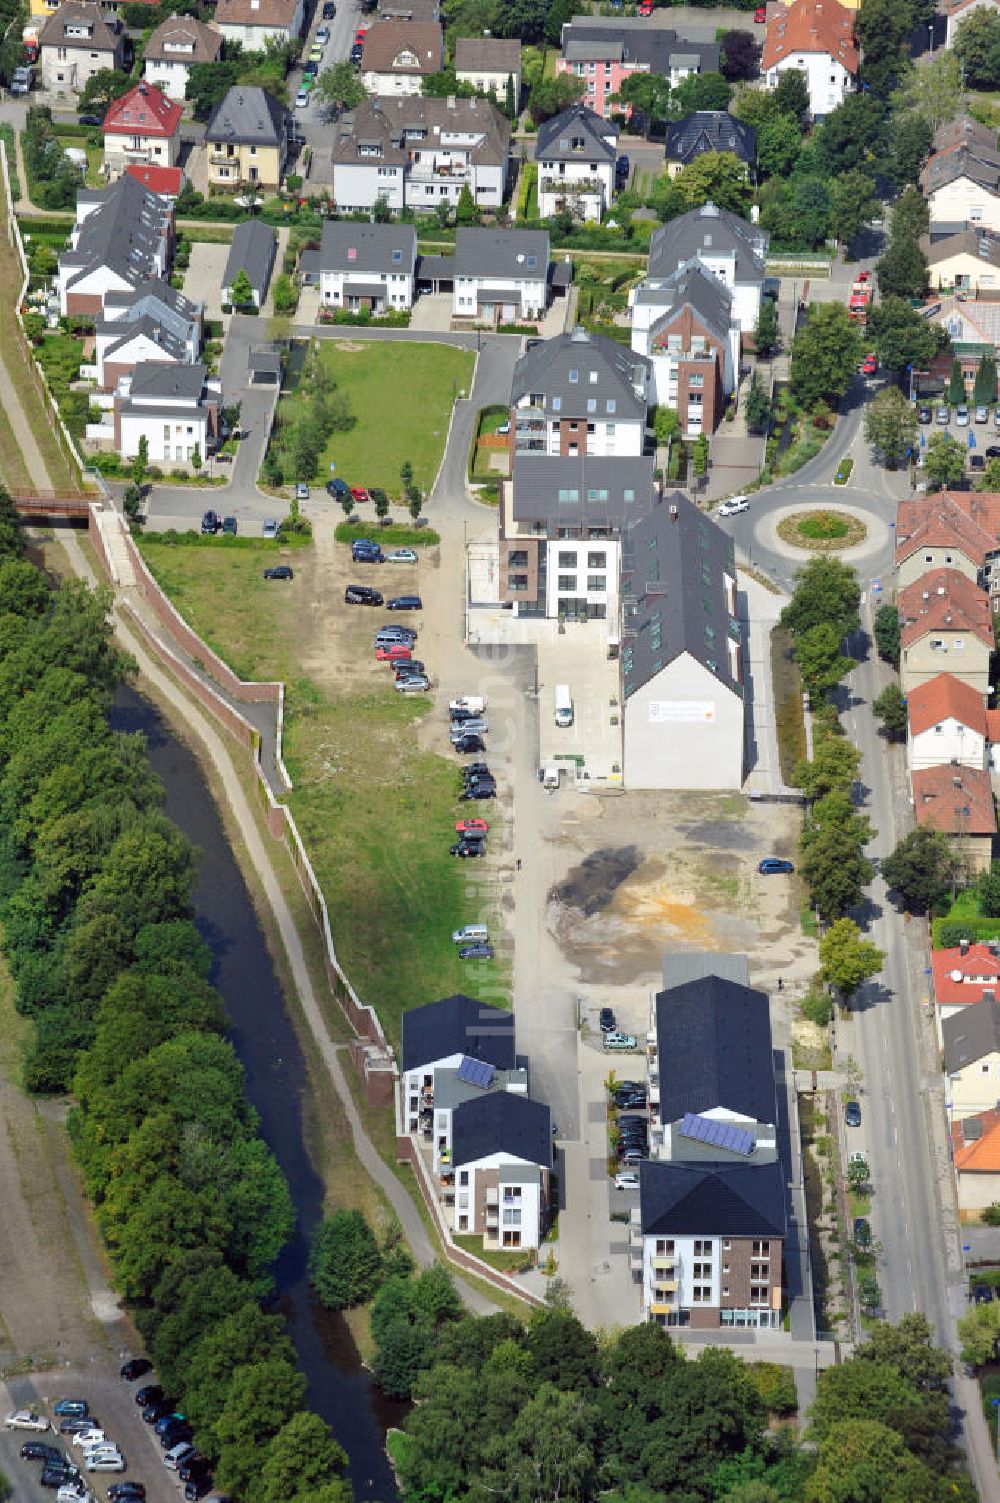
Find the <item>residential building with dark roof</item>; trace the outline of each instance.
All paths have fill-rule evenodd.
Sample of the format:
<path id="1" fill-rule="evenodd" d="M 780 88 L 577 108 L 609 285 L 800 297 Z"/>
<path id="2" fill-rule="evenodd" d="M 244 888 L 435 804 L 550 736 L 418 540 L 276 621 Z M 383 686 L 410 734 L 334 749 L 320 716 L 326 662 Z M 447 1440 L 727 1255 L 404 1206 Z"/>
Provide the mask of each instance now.
<path id="1" fill-rule="evenodd" d="M 111 103 L 103 122 L 104 163 L 107 175 L 112 180 L 123 173 L 130 165 L 172 167 L 177 165 L 180 149 L 180 124 L 183 111 L 180 103 L 169 98 L 156 86 L 142 80 L 125 94 Z"/>
<path id="2" fill-rule="evenodd" d="M 535 147 L 535 158 L 538 168 L 538 214 L 544 219 L 569 209 L 577 219 L 599 222 L 610 205 L 615 189 L 618 127 L 578 101 L 539 126 Z"/>
<path id="3" fill-rule="evenodd" d="M 661 309 L 654 295 L 681 267 L 697 260 L 711 276 L 724 284 L 732 296 L 732 315 L 744 336 L 751 334 L 757 324 L 763 291 L 769 232 L 710 202 L 656 228 L 651 238 L 646 279 L 630 295 L 633 333 L 649 328 Z"/>
<path id="4" fill-rule="evenodd" d="M 987 765 L 987 714 L 983 695 L 951 673 L 941 673 L 914 688 L 907 697 L 907 767 L 911 771 L 948 763 L 983 770 Z"/>
<path id="5" fill-rule="evenodd" d="M 204 461 L 217 444 L 221 386 L 217 379 L 210 378 L 204 365 L 150 361 L 138 364 L 119 381 L 113 403 L 113 448 L 122 458 L 133 459 L 139 453 L 140 441 L 145 436 L 150 462 L 161 465 L 191 467 L 196 450 Z M 105 425 L 88 425 L 87 438 L 103 444 Z"/>
<path id="6" fill-rule="evenodd" d="M 479 97 L 468 99 L 408 96 L 368 98 L 338 120 L 332 149 L 333 197 L 341 211 L 371 210 L 381 198 L 393 213 L 404 209 L 429 210 L 444 202 L 454 207 L 465 185 L 479 207 L 496 208 L 503 204 L 512 177 L 511 125 L 491 100 Z"/>
<path id="7" fill-rule="evenodd" d="M 305 11 L 303 0 L 217 0 L 212 24 L 225 40 L 240 43 L 247 52 L 264 51 L 266 42 L 271 39 L 281 42 L 301 36 Z"/>
<path id="8" fill-rule="evenodd" d="M 455 1109 L 452 1128 L 454 1183 L 454 1224 L 457 1235 L 482 1235 L 485 1249 L 538 1248 L 551 1220 L 550 1192 L 553 1161 L 552 1124 L 549 1106 L 509 1091 L 496 1091 L 465 1100 Z"/>
<path id="9" fill-rule="evenodd" d="M 934 291 L 954 290 L 963 294 L 994 294 L 1000 286 L 1000 232 L 978 225 L 970 225 L 939 237 L 921 236 L 920 246 L 928 262 L 929 286 Z"/>
<path id="10" fill-rule="evenodd" d="M 623 83 L 635 73 L 652 73 L 665 76 L 674 87 L 690 75 L 719 71 L 720 45 L 717 41 L 692 42 L 671 30 L 651 27 L 643 18 L 603 20 L 596 17 L 581 18 L 564 23 L 561 34 L 561 57 L 556 60 L 556 74 L 570 74 L 583 80 L 585 85 L 584 104 L 605 118 L 622 107 L 615 102 Z"/>
<path id="11" fill-rule="evenodd" d="M 188 16 L 173 15 L 157 26 L 143 49 L 143 72 L 146 80 L 162 89 L 171 99 L 184 102 L 191 66 L 216 62 L 221 54 L 223 39 L 220 33 L 208 24 Z"/>
<path id="12" fill-rule="evenodd" d="M 993 997 L 977 1006 L 962 1008 L 941 1021 L 945 1073 L 953 1121 L 1000 1107 L 1000 1003 Z"/>
<path id="13" fill-rule="evenodd" d="M 455 42 L 455 69 L 457 82 L 469 84 L 478 91 L 487 94 L 492 93 L 500 105 L 506 107 L 508 84 L 513 88 L 512 104 L 516 108 L 520 103 L 522 74 L 521 43 L 518 38 L 502 38 L 485 35 L 478 37 L 458 37 Z"/>
<path id="14" fill-rule="evenodd" d="M 456 232 L 454 261 L 453 316 L 493 324 L 537 320 L 544 314 L 548 299 L 550 263 L 550 243 L 548 230 L 534 230 L 461 227 Z"/>
<path id="15" fill-rule="evenodd" d="M 643 454 L 648 411 L 653 402 L 650 361 L 609 338 L 577 326 L 572 332 L 544 340 L 520 357 L 514 369 L 511 396 L 512 453 L 572 457 L 579 456 L 637 456 Z"/>
<path id="16" fill-rule="evenodd" d="M 277 188 L 282 180 L 288 153 L 288 117 L 286 109 L 265 90 L 254 86 L 237 85 L 230 89 L 214 110 L 206 129 L 207 172 L 209 187 L 235 188 L 242 186 Z"/>
<path id="17" fill-rule="evenodd" d="M 748 178 L 752 181 L 756 165 L 756 130 L 725 111 L 699 111 L 667 124 L 665 139 L 665 157 L 668 175 L 673 177 L 705 152 L 724 152 L 734 155 L 746 168 Z"/>
<path id="18" fill-rule="evenodd" d="M 241 271 L 245 271 L 251 286 L 253 304 L 259 312 L 265 302 L 276 255 L 277 235 L 275 229 L 259 220 L 253 219 L 236 225 L 222 281 L 221 294 L 223 304 L 233 304 L 233 284 Z"/>
<path id="19" fill-rule="evenodd" d="M 174 241 L 174 211 L 172 201 L 155 194 L 126 173 L 107 189 L 79 191 L 77 202 L 77 216 L 68 246 L 59 257 L 56 281 L 61 315 L 80 314 L 98 315 L 103 311 L 105 296 L 116 293 L 130 294 L 147 280 L 167 277 L 172 258 Z"/>
<path id="20" fill-rule="evenodd" d="M 809 111 L 813 120 L 821 120 L 834 111 L 854 89 L 859 65 L 859 47 L 854 37 L 854 14 L 835 0 L 794 0 L 787 6 L 772 5 L 769 9 L 760 69 L 767 88 L 775 89 L 786 71 L 805 72 L 809 93 Z"/>
<path id="21" fill-rule="evenodd" d="M 161 279 L 154 279 L 127 291 L 106 294 L 102 316 L 95 323 L 94 367 L 98 384 L 102 391 L 114 391 L 122 377 L 140 363 L 151 361 L 174 361 L 191 365 L 198 361 L 203 335 L 204 307 L 187 299 Z"/>
<path id="22" fill-rule="evenodd" d="M 928 206 L 931 237 L 936 235 L 935 226 L 961 228 L 969 224 L 992 231 L 1000 231 L 1000 154 L 994 145 L 987 147 L 971 136 L 960 145 L 936 152 L 929 157 L 921 173 L 920 183 Z"/>
<path id="23" fill-rule="evenodd" d="M 440 7 L 439 0 L 378 0 L 377 13 L 380 19 L 391 19 L 413 21 L 440 21 Z"/>
<path id="24" fill-rule="evenodd" d="M 376 223 L 328 219 L 324 221 L 318 264 L 321 306 L 357 311 L 366 308 L 376 314 L 390 310 L 401 311 L 411 309 L 414 297 L 414 281 L 417 258 L 417 240 L 415 228 L 410 224 Z"/>
<path id="25" fill-rule="evenodd" d="M 444 59 L 444 40 L 441 25 L 433 21 L 379 20 L 369 27 L 364 37 L 361 64 L 362 82 L 369 93 L 378 96 L 420 95 L 423 78 L 442 71 Z"/>
<path id="26" fill-rule="evenodd" d="M 91 77 L 104 69 L 121 70 L 124 62 L 125 40 L 123 28 L 116 19 L 106 17 L 101 7 L 92 0 L 66 0 L 45 22 L 39 34 L 39 57 L 42 88 L 56 94 L 82 91 Z"/>
<path id="27" fill-rule="evenodd" d="M 985 696 L 989 690 L 989 665 L 994 646 L 992 616 L 988 594 L 956 569 L 948 567 L 929 570 L 913 583 L 898 591 L 901 651 L 900 666 L 901 687 L 905 695 L 930 678 L 947 670 Z"/>
<path id="28" fill-rule="evenodd" d="M 637 290 L 636 305 L 650 321 L 633 322 L 632 349 L 651 360 L 656 401 L 676 411 L 686 437 L 714 434 L 738 379 L 742 331 L 733 313 L 733 296 L 729 289 L 695 259 L 680 266 L 671 276 Z"/>
<path id="29" fill-rule="evenodd" d="M 625 786 L 636 788 L 740 789 L 745 773 L 745 648 L 737 608 L 737 579 L 733 541 L 715 523 L 679 493 L 652 508 L 625 532 L 622 558 L 620 663 Z"/>
<path id="30" fill-rule="evenodd" d="M 716 1327 L 725 1325 L 770 1328 L 780 1325 L 783 1295 L 783 1248 L 788 1218 L 786 1175 L 779 1142 L 777 1082 L 767 995 L 710 970 L 657 993 L 652 1006 L 648 1071 L 651 1114 L 651 1159 L 641 1162 L 639 1207 L 632 1214 L 630 1261 L 648 1319 L 667 1326 Z"/>
<path id="31" fill-rule="evenodd" d="M 432 1070 L 437 1066 L 458 1065 L 465 1056 L 485 1062 L 497 1070 L 511 1070 L 515 1065 L 513 1013 L 476 1000 L 461 994 L 455 995 L 409 1009 L 403 1014 L 402 1037 L 402 1073 L 405 1078 Z"/>

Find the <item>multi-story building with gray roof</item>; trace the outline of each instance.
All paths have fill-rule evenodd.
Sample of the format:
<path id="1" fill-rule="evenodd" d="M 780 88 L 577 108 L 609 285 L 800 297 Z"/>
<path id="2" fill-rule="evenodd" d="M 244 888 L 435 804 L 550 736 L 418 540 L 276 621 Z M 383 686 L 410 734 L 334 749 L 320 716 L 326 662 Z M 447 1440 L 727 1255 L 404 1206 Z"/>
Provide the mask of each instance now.
<path id="1" fill-rule="evenodd" d="M 568 210 L 579 220 L 600 221 L 611 202 L 615 190 L 618 128 L 579 101 L 540 125 L 535 148 L 535 159 L 538 166 L 538 210 L 540 217 L 546 218 Z"/>
<path id="2" fill-rule="evenodd" d="M 174 238 L 174 212 L 172 202 L 154 193 L 126 174 L 105 190 L 80 190 L 77 201 L 77 216 L 67 249 L 59 257 L 56 281 L 61 314 L 101 314 L 106 295 L 133 293 L 142 283 L 167 275 L 172 257 Z"/>
<path id="3" fill-rule="evenodd" d="M 633 330 L 648 326 L 656 310 L 643 315 L 641 291 L 661 285 L 683 265 L 696 261 L 728 288 L 732 296 L 733 315 L 743 334 L 751 333 L 757 324 L 765 277 L 765 264 L 769 240 L 769 232 L 710 202 L 657 228 L 651 236 L 647 278 L 630 297 L 633 307 Z"/>
<path id="4" fill-rule="evenodd" d="M 550 242 L 548 231 L 464 227 L 457 230 L 454 260 L 453 316 L 497 323 L 539 318 L 547 306 L 550 260 Z"/>
<path id="5" fill-rule="evenodd" d="M 376 313 L 391 310 L 404 311 L 412 307 L 414 293 L 414 277 L 417 260 L 417 240 L 415 228 L 410 224 L 368 223 L 351 220 L 325 220 L 317 263 L 322 306 L 356 311 L 366 307 Z"/>
<path id="6" fill-rule="evenodd" d="M 714 432 L 738 380 L 741 334 L 733 313 L 733 297 L 728 287 L 705 269 L 697 259 L 681 265 L 673 274 L 655 283 L 646 283 L 636 290 L 633 308 L 632 350 L 649 358 L 652 370 L 655 401 L 676 410 L 685 436 L 691 437 Z"/>

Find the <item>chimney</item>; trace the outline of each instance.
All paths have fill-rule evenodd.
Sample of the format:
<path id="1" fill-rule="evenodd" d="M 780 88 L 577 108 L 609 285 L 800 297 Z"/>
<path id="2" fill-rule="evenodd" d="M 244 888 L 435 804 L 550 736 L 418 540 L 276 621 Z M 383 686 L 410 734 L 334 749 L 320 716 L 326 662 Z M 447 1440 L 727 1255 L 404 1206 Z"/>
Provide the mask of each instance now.
<path id="1" fill-rule="evenodd" d="M 968 953 L 969 947 L 969 943 L 968 939 L 964 938 L 960 940 L 959 950 L 960 948 L 960 953 L 964 958 Z"/>
<path id="2" fill-rule="evenodd" d="M 672 523 L 677 523 L 679 519 L 679 510 L 676 504 L 672 504 L 670 508 L 670 515 Z"/>
<path id="3" fill-rule="evenodd" d="M 995 956 L 1000 956 L 1000 940 L 994 938 L 989 941 L 989 950 L 991 955 Z"/>

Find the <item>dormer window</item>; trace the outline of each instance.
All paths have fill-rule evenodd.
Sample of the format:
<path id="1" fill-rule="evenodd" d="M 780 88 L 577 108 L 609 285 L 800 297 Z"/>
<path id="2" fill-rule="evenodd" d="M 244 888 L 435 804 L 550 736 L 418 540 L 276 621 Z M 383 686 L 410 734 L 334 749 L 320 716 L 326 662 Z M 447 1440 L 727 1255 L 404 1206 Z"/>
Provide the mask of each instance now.
<path id="1" fill-rule="evenodd" d="M 571 384 L 578 384 L 579 380 L 579 373 L 578 369 L 571 369 L 568 373 L 568 379 Z"/>
<path id="2" fill-rule="evenodd" d="M 395 264 L 402 264 L 402 252 L 399 248 L 392 251 L 392 262 Z"/>

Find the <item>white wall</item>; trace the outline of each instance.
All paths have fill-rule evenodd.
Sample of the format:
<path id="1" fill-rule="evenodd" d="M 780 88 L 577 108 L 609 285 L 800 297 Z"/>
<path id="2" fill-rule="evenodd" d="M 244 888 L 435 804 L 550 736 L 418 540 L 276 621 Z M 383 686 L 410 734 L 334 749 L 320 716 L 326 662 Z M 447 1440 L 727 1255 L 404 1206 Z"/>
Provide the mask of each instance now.
<path id="1" fill-rule="evenodd" d="M 352 294 L 353 284 L 368 284 L 379 282 L 384 284 L 384 295 L 387 306 L 405 310 L 412 307 L 413 297 L 413 280 L 409 273 L 371 273 L 361 269 L 350 271 L 321 271 L 320 276 L 320 288 L 321 302 L 325 305 L 340 307 L 346 306 L 346 298 Z"/>
<path id="2" fill-rule="evenodd" d="M 683 653 L 624 702 L 624 783 L 629 788 L 696 789 L 740 789 L 744 774 L 744 702 L 690 655 Z M 720 656 L 728 651 L 726 640 L 717 644 Z"/>
<path id="3" fill-rule="evenodd" d="M 927 197 L 931 223 L 969 223 L 983 225 L 992 230 L 1000 230 L 1000 197 L 966 178 L 962 177 L 938 189 Z"/>
<path id="4" fill-rule="evenodd" d="M 186 99 L 186 87 L 191 57 L 175 59 L 146 59 L 144 63 L 144 76 L 146 80 L 160 88 L 169 98 L 182 102 Z"/>
<path id="5" fill-rule="evenodd" d="M 587 600 L 589 606 L 605 606 L 605 620 L 616 621 L 618 612 L 618 586 L 620 567 L 620 542 L 610 539 L 569 539 L 547 542 L 546 616 L 552 619 L 558 618 L 560 596 Z M 590 555 L 604 555 L 605 566 L 588 564 Z M 571 577 L 575 582 L 573 587 L 561 587 L 560 580 Z M 603 587 L 590 587 L 590 580 L 604 580 Z M 573 560 L 561 564 L 560 559 Z"/>
<path id="6" fill-rule="evenodd" d="M 784 71 L 797 70 L 806 73 L 809 87 L 810 112 L 814 119 L 822 118 L 832 112 L 853 89 L 853 78 L 843 65 L 827 53 L 797 53 L 784 59 L 769 70 L 766 76 L 766 84 L 769 89 L 776 88 L 781 75 Z"/>
<path id="7" fill-rule="evenodd" d="M 475 314 L 478 304 L 478 293 L 513 287 L 519 290 L 518 314 L 522 317 L 537 317 L 544 311 L 546 304 L 546 283 L 544 276 L 539 279 L 502 278 L 498 277 L 455 277 L 453 303 L 454 316 L 469 316 Z"/>
<path id="8" fill-rule="evenodd" d="M 186 463 L 197 445 L 203 458 L 206 454 L 207 412 L 201 410 L 193 412 L 179 412 L 166 417 L 159 413 L 146 415 L 137 413 L 123 413 L 120 418 L 121 445 L 120 452 L 123 458 L 133 458 L 138 454 L 140 437 L 145 434 L 148 444 L 148 456 L 151 463 L 175 465 Z M 164 433 L 169 428 L 169 439 Z"/>
<path id="9" fill-rule="evenodd" d="M 402 72 L 384 73 L 369 71 L 362 74 L 362 81 L 365 88 L 371 95 L 401 97 L 421 94 L 422 79 L 420 74 Z"/>
<path id="10" fill-rule="evenodd" d="M 692 1298 L 694 1253 L 695 1238 L 690 1236 L 675 1236 L 671 1239 L 674 1245 L 673 1260 L 673 1273 L 669 1274 L 665 1269 L 660 1271 L 660 1278 L 672 1278 L 677 1286 L 671 1297 L 673 1308 L 691 1308 L 694 1303 Z M 721 1303 L 721 1239 L 700 1238 L 701 1243 L 710 1242 L 712 1252 L 707 1256 L 700 1254 L 698 1262 L 711 1262 L 712 1275 L 710 1279 L 699 1279 L 699 1284 L 710 1284 L 712 1298 L 698 1302 L 710 1308 L 718 1308 Z M 644 1310 L 648 1312 L 658 1298 L 654 1293 L 654 1274 L 653 1261 L 656 1256 L 657 1237 L 648 1236 L 643 1239 L 642 1297 Z"/>
<path id="11" fill-rule="evenodd" d="M 986 744 L 984 735 L 969 728 L 953 717 L 948 717 L 938 725 L 929 728 L 916 736 L 908 735 L 907 754 L 907 766 L 910 771 L 956 762 L 963 766 L 986 769 Z"/>
<path id="12" fill-rule="evenodd" d="M 538 1177 L 535 1183 L 525 1183 L 519 1178 L 506 1187 L 511 1193 L 520 1191 L 506 1207 L 503 1166 L 528 1163 L 505 1153 L 498 1153 L 464 1165 L 455 1173 L 455 1225 L 459 1234 L 472 1233 L 477 1204 L 482 1200 L 483 1192 L 476 1181 L 482 1171 L 500 1170 L 499 1194 L 498 1239 L 502 1247 L 504 1230 L 518 1229 L 520 1233 L 520 1247 L 535 1248 L 540 1244 L 541 1170 L 535 1165 Z M 468 1185 L 460 1184 L 462 1173 L 468 1173 Z M 462 1225 L 462 1216 L 467 1217 L 467 1226 Z"/>

